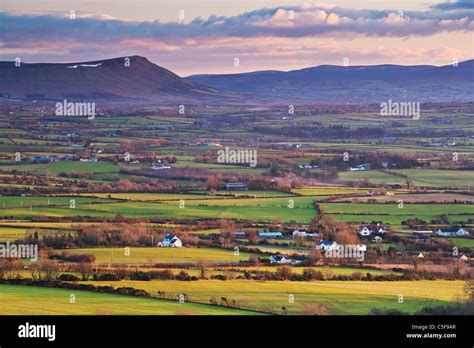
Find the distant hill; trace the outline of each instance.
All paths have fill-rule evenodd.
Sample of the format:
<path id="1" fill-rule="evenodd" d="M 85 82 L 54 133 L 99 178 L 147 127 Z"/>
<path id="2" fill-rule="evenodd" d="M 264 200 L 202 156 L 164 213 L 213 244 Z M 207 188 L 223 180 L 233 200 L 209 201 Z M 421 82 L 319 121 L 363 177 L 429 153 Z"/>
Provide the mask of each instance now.
<path id="1" fill-rule="evenodd" d="M 40 100 L 85 99 L 101 99 L 113 101 L 133 100 L 152 101 L 167 101 L 172 102 L 200 100 L 201 101 L 226 99 L 225 95 L 216 90 L 182 78 L 168 70 L 150 62 L 146 58 L 133 55 L 130 59 L 130 66 L 126 66 L 126 57 L 97 61 L 70 63 L 53 63 L 23 64 L 19 67 L 15 67 L 14 62 L 0 62 L 0 93 L 3 97 Z"/>
<path id="2" fill-rule="evenodd" d="M 297 102 L 335 102 L 339 103 L 352 102 L 380 102 L 387 99 L 417 101 L 474 101 L 474 59 L 459 63 L 457 67 L 450 65 L 439 67 L 425 65 L 413 66 L 387 65 L 363 66 L 352 66 L 348 67 L 325 65 L 287 72 L 277 71 L 266 71 L 238 74 L 216 75 L 194 75 L 186 78 L 190 81 L 213 87 L 222 91 L 245 95 L 247 100 L 267 101 L 272 102 L 276 101 L 292 103 Z"/>
<path id="3" fill-rule="evenodd" d="M 22 63 L 20 67 L 15 67 L 14 62 L 0 62 L 0 98 L 39 100 L 97 100 L 141 102 L 145 103 L 154 102 L 173 104 L 184 102 L 197 104 L 226 103 L 236 104 L 251 103 L 291 104 L 296 103 L 352 103 L 381 102 L 389 99 L 404 101 L 474 101 L 474 60 L 462 62 L 456 67 L 450 65 L 439 67 L 423 65 L 415 66 L 384 65 L 348 67 L 325 65 L 287 72 L 279 71 L 259 71 L 250 73 L 219 75 L 196 75 L 184 78 L 139 56 L 131 56 L 129 68 L 125 64 L 125 57 L 96 61 L 69 63 L 46 63 L 28 64 Z"/>

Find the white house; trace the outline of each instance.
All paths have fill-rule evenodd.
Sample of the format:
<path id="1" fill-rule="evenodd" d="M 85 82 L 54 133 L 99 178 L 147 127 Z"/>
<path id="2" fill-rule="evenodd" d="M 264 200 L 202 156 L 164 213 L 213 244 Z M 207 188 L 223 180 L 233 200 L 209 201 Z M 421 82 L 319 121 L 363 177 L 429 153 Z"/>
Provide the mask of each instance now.
<path id="1" fill-rule="evenodd" d="M 315 233 L 309 233 L 304 231 L 294 230 L 292 236 L 294 237 L 292 238 L 301 237 L 315 237 L 318 235 Z"/>
<path id="2" fill-rule="evenodd" d="M 366 226 L 364 226 L 361 230 L 360 228 L 359 234 L 362 236 L 370 236 L 372 234 L 372 230 L 371 230 Z"/>
<path id="3" fill-rule="evenodd" d="M 469 235 L 469 231 L 463 228 L 455 226 L 455 227 L 446 228 L 446 229 L 439 228 L 436 232 L 435 234 L 438 236 L 449 237 L 458 237 L 467 236 Z"/>
<path id="4" fill-rule="evenodd" d="M 169 234 L 167 235 L 166 235 L 162 242 L 159 242 L 158 245 L 160 247 L 173 247 L 178 248 L 182 247 L 182 242 L 178 237 L 174 235 Z"/>
<path id="5" fill-rule="evenodd" d="M 379 223 L 375 224 L 365 225 L 360 226 L 359 233 L 362 236 L 369 236 L 374 233 L 383 234 L 387 233 L 387 227 L 386 225 L 382 225 Z"/>
<path id="6" fill-rule="evenodd" d="M 331 250 L 336 250 L 338 246 L 338 244 L 334 241 L 325 241 L 321 240 L 319 244 L 316 247 L 317 250 L 324 250 L 322 251 Z"/>
<path id="7" fill-rule="evenodd" d="M 291 263 L 291 259 L 288 258 L 284 255 L 273 255 L 271 256 L 270 257 L 270 263 L 273 264 L 289 264 Z"/>
<path id="8" fill-rule="evenodd" d="M 151 167 L 151 169 L 156 170 L 160 170 L 171 169 L 171 166 L 167 165 L 155 165 Z"/>

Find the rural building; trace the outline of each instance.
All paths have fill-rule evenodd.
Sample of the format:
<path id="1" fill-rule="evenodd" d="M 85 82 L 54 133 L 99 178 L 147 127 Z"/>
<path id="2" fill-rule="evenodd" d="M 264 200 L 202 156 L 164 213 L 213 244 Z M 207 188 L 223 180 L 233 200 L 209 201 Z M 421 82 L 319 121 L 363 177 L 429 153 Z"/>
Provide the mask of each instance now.
<path id="1" fill-rule="evenodd" d="M 232 233 L 233 237 L 238 238 L 245 238 L 246 236 L 246 232 L 244 231 L 237 231 Z"/>
<path id="2" fill-rule="evenodd" d="M 417 243 L 426 243 L 430 241 L 430 239 L 429 235 L 421 234 L 414 234 L 410 236 L 410 239 Z"/>
<path id="3" fill-rule="evenodd" d="M 290 258 L 285 255 L 272 255 L 270 258 L 270 263 L 273 264 L 285 264 L 296 265 L 300 264 L 304 261 L 305 257 L 301 256 L 294 258 Z"/>
<path id="4" fill-rule="evenodd" d="M 317 235 L 317 233 L 309 233 L 305 231 L 294 230 L 292 236 L 294 237 L 292 238 L 301 237 L 316 237 Z"/>
<path id="5" fill-rule="evenodd" d="M 247 188 L 245 184 L 241 183 L 226 183 L 226 190 L 236 190 L 234 191 L 243 190 L 247 190 Z"/>
<path id="6" fill-rule="evenodd" d="M 258 237 L 265 238 L 282 238 L 283 236 L 284 235 L 280 232 L 259 232 L 258 235 Z"/>
<path id="7" fill-rule="evenodd" d="M 424 235 L 429 236 L 433 234 L 433 231 L 431 230 L 419 230 L 415 231 L 411 231 L 412 235 Z"/>
<path id="8" fill-rule="evenodd" d="M 34 156 L 33 158 L 32 156 L 32 161 L 36 163 L 45 163 L 58 161 L 58 158 L 55 156 Z"/>
<path id="9" fill-rule="evenodd" d="M 317 250 L 324 250 L 322 251 L 331 250 L 336 250 L 338 246 L 338 244 L 334 241 L 324 241 L 322 239 L 316 247 Z"/>
<path id="10" fill-rule="evenodd" d="M 350 171 L 362 171 L 370 169 L 370 163 L 365 163 L 358 165 L 354 167 L 350 167 Z"/>
<path id="11" fill-rule="evenodd" d="M 359 229 L 359 234 L 362 236 L 369 236 L 373 234 L 383 234 L 387 233 L 388 229 L 388 227 L 379 223 L 375 224 L 363 225 L 361 225 Z"/>
<path id="12" fill-rule="evenodd" d="M 463 228 L 455 226 L 456 227 L 444 228 L 440 228 L 434 233 L 438 236 L 449 237 L 457 237 L 468 236 L 470 232 Z"/>
<path id="13" fill-rule="evenodd" d="M 162 165 L 163 164 L 159 165 L 155 165 L 151 167 L 151 169 L 156 170 L 160 170 L 171 169 L 171 166 L 167 165 Z"/>
<path id="14" fill-rule="evenodd" d="M 272 255 L 270 258 L 270 263 L 273 264 L 290 264 L 291 260 L 292 259 L 288 258 L 284 255 Z"/>
<path id="15" fill-rule="evenodd" d="M 176 236 L 171 234 L 167 234 L 163 240 L 164 241 L 159 242 L 158 245 L 160 247 L 182 247 L 182 241 Z"/>

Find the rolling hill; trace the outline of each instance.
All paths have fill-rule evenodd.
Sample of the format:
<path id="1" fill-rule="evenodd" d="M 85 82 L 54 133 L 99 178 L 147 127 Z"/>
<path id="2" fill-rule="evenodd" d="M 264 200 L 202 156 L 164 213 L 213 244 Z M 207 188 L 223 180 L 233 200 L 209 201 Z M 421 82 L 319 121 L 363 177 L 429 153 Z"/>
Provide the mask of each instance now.
<path id="1" fill-rule="evenodd" d="M 325 65 L 286 72 L 280 71 L 263 71 L 238 74 L 216 75 L 196 75 L 186 78 L 190 81 L 213 87 L 219 90 L 242 95 L 251 100 L 272 102 L 276 101 L 292 103 L 299 102 L 309 103 L 316 102 L 334 102 L 338 103 L 377 102 L 385 101 L 389 99 L 404 101 L 424 102 L 431 101 L 435 102 L 444 101 L 473 101 L 474 79 L 474 59 L 460 63 L 456 66 L 448 65 L 439 67 L 422 65 L 416 66 L 385 65 L 365 66 L 352 66 L 348 67 Z"/>

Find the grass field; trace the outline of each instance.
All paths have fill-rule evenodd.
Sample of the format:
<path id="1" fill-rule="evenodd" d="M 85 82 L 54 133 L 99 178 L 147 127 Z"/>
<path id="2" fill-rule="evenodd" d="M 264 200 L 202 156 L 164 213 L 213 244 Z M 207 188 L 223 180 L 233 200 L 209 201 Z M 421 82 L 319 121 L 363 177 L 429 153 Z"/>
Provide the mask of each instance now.
<path id="1" fill-rule="evenodd" d="M 419 169 L 404 169 L 395 171 L 407 175 L 412 182 L 417 186 L 447 187 L 458 187 L 466 189 L 468 185 L 472 186 L 474 182 L 474 171 L 460 170 L 441 170 Z"/>
<path id="2" fill-rule="evenodd" d="M 449 240 L 456 246 L 460 248 L 474 248 L 474 238 L 446 238 Z"/>
<path id="3" fill-rule="evenodd" d="M 128 296 L 108 294 L 84 291 L 49 288 L 12 285 L 2 285 L 0 287 L 0 315 L 198 315 L 254 315 L 258 313 L 235 309 L 213 306 L 204 304 L 184 303 L 166 300 L 140 298 Z M 75 296 L 75 303 L 69 303 L 71 293 Z"/>
<path id="4" fill-rule="evenodd" d="M 39 230 L 33 229 L 24 228 L 8 227 L 0 227 L 0 242 L 10 242 L 23 239 L 37 231 L 39 238 L 48 235 L 53 235 L 58 232 L 56 230 L 46 229 Z"/>
<path id="5" fill-rule="evenodd" d="M 197 262 L 201 261 L 218 262 L 237 262 L 240 260 L 247 260 L 253 255 L 245 252 L 239 252 L 238 256 L 234 255 L 234 251 L 221 249 L 207 248 L 137 248 L 131 247 L 129 257 L 125 253 L 125 248 L 98 248 L 76 249 L 68 249 L 69 252 L 77 254 L 92 254 L 96 256 L 96 262 L 101 263 L 134 263 L 169 262 Z"/>
<path id="6" fill-rule="evenodd" d="M 329 277 L 341 275 L 350 275 L 356 272 L 358 272 L 365 276 L 367 272 L 373 275 L 394 274 L 400 274 L 400 273 L 388 271 L 379 270 L 367 268 L 348 267 L 336 266 L 312 266 L 310 267 L 292 267 L 291 269 L 294 274 L 303 274 L 304 270 L 309 268 L 321 272 L 324 276 Z M 267 266 L 260 266 L 258 267 L 250 267 L 240 268 L 232 267 L 232 269 L 237 269 L 243 271 L 247 270 L 252 271 L 258 270 L 259 271 L 265 271 L 276 272 L 279 267 Z"/>
<path id="7" fill-rule="evenodd" d="M 76 206 L 81 204 L 96 203 L 114 202 L 114 200 L 105 199 L 90 197 L 64 196 L 0 196 L 0 214 L 2 213 L 1 209 L 18 208 L 29 208 L 30 206 L 35 207 L 42 206 L 40 207 L 55 206 L 63 206 L 70 207 L 70 201 L 74 200 Z"/>
<path id="8" fill-rule="evenodd" d="M 119 167 L 115 164 L 111 162 L 87 162 L 71 161 L 69 162 L 58 162 L 35 164 L 28 164 L 8 165 L 0 166 L 1 170 L 9 171 L 16 170 L 22 172 L 29 172 L 43 175 L 48 171 L 56 175 L 62 173 L 91 173 L 95 174 L 102 173 L 119 173 Z"/>
<path id="9" fill-rule="evenodd" d="M 307 196 L 326 196 L 342 194 L 365 193 L 369 190 L 372 190 L 369 188 L 356 188 L 337 186 L 321 186 L 319 187 L 306 187 L 298 189 L 293 189 L 292 192 L 302 195 Z"/>
<path id="10" fill-rule="evenodd" d="M 339 177 L 343 180 L 354 181 L 359 181 L 367 179 L 372 183 L 381 184 L 379 183 L 390 184 L 402 184 L 406 183 L 407 179 L 399 177 L 386 173 L 378 171 L 357 171 L 355 172 L 350 171 L 344 172 L 339 173 Z"/>
<path id="11" fill-rule="evenodd" d="M 408 204 L 404 203 L 403 208 L 398 208 L 398 203 L 390 204 L 368 204 L 346 203 L 322 203 L 321 206 L 326 213 L 333 214 L 336 219 L 342 221 L 358 223 L 377 221 L 398 225 L 403 221 L 412 218 L 419 218 L 429 223 L 431 220 L 436 219 L 442 214 L 447 214 L 448 218 L 451 223 L 458 223 L 467 222 L 467 220 L 474 218 L 474 209 L 473 205 L 461 204 Z"/>
<path id="12" fill-rule="evenodd" d="M 408 176 L 406 178 L 395 176 L 385 172 L 377 171 L 342 172 L 338 176 L 344 180 L 349 180 L 360 181 L 367 178 L 370 182 L 377 184 L 383 183 L 388 184 L 405 184 L 409 179 L 415 186 L 426 187 L 447 187 L 462 188 L 466 189 L 468 185 L 473 185 L 474 181 L 474 171 L 462 170 L 444 170 L 422 169 L 405 169 L 401 170 L 395 170 L 393 171 Z"/>
<path id="13" fill-rule="evenodd" d="M 200 199 L 185 198 L 188 195 L 171 195 L 165 196 L 158 194 L 167 199 L 156 202 L 145 202 L 135 201 L 117 202 L 103 198 L 79 197 L 54 197 L 55 201 L 69 204 L 70 199 L 76 199 L 76 206 L 73 210 L 68 207 L 47 207 L 47 197 L 29 197 L 32 205 L 34 201 L 38 205 L 30 209 L 25 202 L 21 208 L 22 197 L 5 197 L 7 206 L 0 213 L 5 216 L 15 216 L 23 218 L 34 216 L 98 216 L 113 217 L 120 213 L 126 217 L 150 218 L 154 217 L 187 219 L 212 218 L 216 219 L 227 218 L 271 222 L 278 218 L 283 222 L 294 221 L 304 223 L 309 222 L 316 214 L 312 197 L 258 198 L 222 198 L 199 196 Z M 183 208 L 179 207 L 180 199 L 184 200 Z M 89 202 L 99 202 L 96 204 L 89 204 Z M 290 203 L 294 205 L 290 209 Z"/>
<path id="14" fill-rule="evenodd" d="M 110 285 L 115 287 L 122 286 L 129 286 L 155 293 L 159 291 L 164 291 L 168 294 L 186 293 L 192 301 L 208 303 L 211 297 L 234 299 L 239 302 L 242 308 L 259 309 L 282 314 L 282 306 L 287 307 L 290 314 L 301 314 L 305 305 L 314 304 L 327 306 L 330 314 L 338 315 L 343 314 L 359 315 L 368 314 L 372 308 L 397 309 L 405 312 L 412 313 L 426 306 L 444 305 L 463 297 L 464 281 L 402 281 L 380 282 L 348 281 L 318 281 L 310 282 L 268 281 L 264 282 L 252 281 L 234 280 L 232 281 L 197 281 L 191 282 L 169 281 L 151 281 L 147 282 L 131 281 L 109 282 L 94 282 L 94 284 Z M 294 303 L 289 303 L 289 295 L 294 295 Z M 398 303 L 399 294 L 403 296 L 403 303 Z"/>

